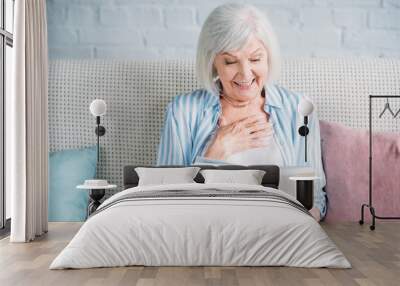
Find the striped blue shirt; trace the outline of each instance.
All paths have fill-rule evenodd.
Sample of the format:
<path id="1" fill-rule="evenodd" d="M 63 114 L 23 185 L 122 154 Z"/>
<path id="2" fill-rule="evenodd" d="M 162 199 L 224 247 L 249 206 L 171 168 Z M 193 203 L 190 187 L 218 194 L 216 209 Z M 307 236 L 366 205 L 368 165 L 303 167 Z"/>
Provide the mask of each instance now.
<path id="1" fill-rule="evenodd" d="M 165 123 L 161 136 L 157 159 L 157 165 L 172 165 L 213 164 L 228 164 L 224 161 L 208 159 L 204 157 L 207 144 L 216 130 L 218 120 L 222 110 L 219 97 L 204 89 L 199 89 L 187 94 L 176 96 L 168 106 L 165 115 Z M 310 115 L 308 125 L 310 132 L 307 138 L 308 144 L 307 163 L 304 159 L 304 138 L 298 134 L 298 128 L 303 125 L 303 117 L 296 111 L 300 100 L 304 95 L 292 92 L 275 84 L 265 85 L 266 97 L 264 109 L 270 116 L 275 138 L 281 152 L 284 166 L 305 166 L 313 168 L 316 176 L 321 179 L 314 181 L 314 206 L 318 207 L 323 218 L 326 213 L 326 196 L 323 188 L 326 182 L 325 176 L 322 164 L 319 123 L 316 111 Z"/>

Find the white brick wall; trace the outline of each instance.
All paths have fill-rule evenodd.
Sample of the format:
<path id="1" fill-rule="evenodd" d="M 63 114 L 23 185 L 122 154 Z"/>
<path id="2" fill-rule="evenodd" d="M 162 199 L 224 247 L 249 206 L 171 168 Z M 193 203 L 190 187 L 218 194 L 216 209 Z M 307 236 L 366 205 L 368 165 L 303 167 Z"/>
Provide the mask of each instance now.
<path id="1" fill-rule="evenodd" d="M 203 22 L 212 9 L 218 5 L 228 1 L 222 0 L 47 0 L 49 50 L 50 58 L 111 58 L 150 59 L 194 57 L 199 33 Z M 245 0 L 244 2 L 252 3 L 266 13 L 274 26 L 281 45 L 283 56 L 290 57 L 362 56 L 385 57 L 400 57 L 400 0 Z"/>

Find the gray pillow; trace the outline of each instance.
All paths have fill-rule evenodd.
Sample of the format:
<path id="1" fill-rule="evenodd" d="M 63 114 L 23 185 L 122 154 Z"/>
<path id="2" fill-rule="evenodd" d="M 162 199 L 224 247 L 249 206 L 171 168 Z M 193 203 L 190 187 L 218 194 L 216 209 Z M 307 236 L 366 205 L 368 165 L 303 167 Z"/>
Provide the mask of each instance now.
<path id="1" fill-rule="evenodd" d="M 242 184 L 261 185 L 264 176 L 266 172 L 262 170 L 219 170 L 209 169 L 200 171 L 205 180 L 205 183 L 233 183 Z"/>
<path id="2" fill-rule="evenodd" d="M 153 185 L 176 184 L 191 183 L 195 183 L 194 179 L 201 168 L 197 167 L 188 167 L 166 168 L 156 168 L 142 167 L 138 167 L 134 169 L 138 175 L 139 179 L 138 186 Z"/>

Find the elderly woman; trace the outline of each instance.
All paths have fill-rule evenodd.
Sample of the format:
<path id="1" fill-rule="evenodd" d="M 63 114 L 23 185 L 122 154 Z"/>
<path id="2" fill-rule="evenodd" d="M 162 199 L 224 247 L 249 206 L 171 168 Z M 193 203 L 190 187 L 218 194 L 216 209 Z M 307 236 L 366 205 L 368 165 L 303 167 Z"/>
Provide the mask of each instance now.
<path id="1" fill-rule="evenodd" d="M 189 165 L 202 163 L 251 165 L 252 164 L 272 164 L 280 166 L 304 166 L 304 138 L 298 135 L 297 130 L 303 119 L 297 112 L 297 107 L 302 96 L 274 84 L 273 80 L 279 72 L 280 61 L 277 41 L 271 26 L 266 17 L 253 6 L 238 4 L 225 4 L 214 9 L 204 23 L 198 42 L 196 69 L 199 81 L 205 88 L 175 97 L 168 107 L 165 118 L 165 125 L 161 138 L 157 161 L 157 165 Z M 318 221 L 326 212 L 325 194 L 322 189 L 325 184 L 325 178 L 322 166 L 318 118 L 314 112 L 309 118 L 310 133 L 308 137 L 310 142 L 308 166 L 313 168 L 315 173 L 320 179 L 316 184 L 314 196 L 314 208 L 310 211 Z"/>

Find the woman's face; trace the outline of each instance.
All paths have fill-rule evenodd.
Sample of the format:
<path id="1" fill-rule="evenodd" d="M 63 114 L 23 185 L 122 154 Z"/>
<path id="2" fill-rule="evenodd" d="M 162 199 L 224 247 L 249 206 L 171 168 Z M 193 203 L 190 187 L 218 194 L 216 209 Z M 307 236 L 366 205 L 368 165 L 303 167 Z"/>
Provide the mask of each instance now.
<path id="1" fill-rule="evenodd" d="M 244 47 L 238 50 L 220 53 L 215 57 L 214 66 L 216 70 L 223 87 L 223 94 L 233 99 L 240 101 L 247 101 L 255 97 L 260 95 L 268 74 L 268 57 L 267 52 L 262 42 L 252 35 Z"/>

